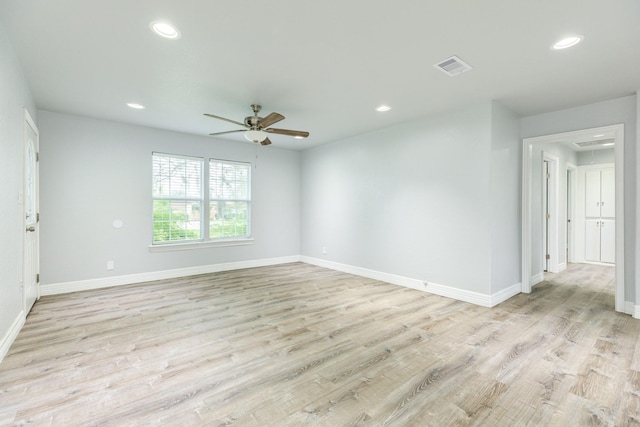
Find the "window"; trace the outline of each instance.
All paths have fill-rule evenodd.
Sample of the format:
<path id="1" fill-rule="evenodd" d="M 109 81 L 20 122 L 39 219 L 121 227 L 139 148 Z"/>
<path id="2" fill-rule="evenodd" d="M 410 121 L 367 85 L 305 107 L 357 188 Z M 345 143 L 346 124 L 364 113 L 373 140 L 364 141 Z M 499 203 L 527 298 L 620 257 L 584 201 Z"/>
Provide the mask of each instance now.
<path id="1" fill-rule="evenodd" d="M 202 228 L 200 218 L 200 212 L 203 205 L 203 159 L 190 157 L 153 153 L 153 244 L 161 243 L 202 239 Z"/>
<path id="2" fill-rule="evenodd" d="M 209 197 L 210 209 L 209 214 L 210 222 L 209 235 L 211 239 L 246 237 L 250 237 L 250 164 L 224 161 L 212 159 L 209 162 Z"/>
<path id="3" fill-rule="evenodd" d="M 249 239 L 251 234 L 250 220 L 251 216 L 250 179 L 251 164 L 210 159 L 208 170 L 204 170 L 204 158 L 158 153 L 152 153 L 153 192 L 153 233 L 152 244 L 229 241 L 235 239 Z"/>

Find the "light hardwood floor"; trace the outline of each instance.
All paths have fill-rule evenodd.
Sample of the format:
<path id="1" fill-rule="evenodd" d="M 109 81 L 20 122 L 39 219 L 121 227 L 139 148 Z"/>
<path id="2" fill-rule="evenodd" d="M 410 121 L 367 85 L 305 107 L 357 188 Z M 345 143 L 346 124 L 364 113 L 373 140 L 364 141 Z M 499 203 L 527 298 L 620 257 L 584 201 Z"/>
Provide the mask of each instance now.
<path id="1" fill-rule="evenodd" d="M 613 311 L 613 268 L 575 265 L 562 275 L 551 275 L 528 295 L 521 294 L 491 309 L 301 263 L 296 263 L 47 297 L 39 300 L 0 368 L 0 425 L 89 426 L 217 426 L 341 426 L 345 425 L 402 426 L 640 425 L 640 321 Z"/>

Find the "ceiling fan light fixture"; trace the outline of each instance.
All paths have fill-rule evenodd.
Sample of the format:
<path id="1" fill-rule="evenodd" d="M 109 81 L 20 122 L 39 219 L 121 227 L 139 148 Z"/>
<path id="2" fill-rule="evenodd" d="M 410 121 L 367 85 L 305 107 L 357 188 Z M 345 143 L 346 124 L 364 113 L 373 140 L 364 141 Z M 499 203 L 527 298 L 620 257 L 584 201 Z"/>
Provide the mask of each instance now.
<path id="1" fill-rule="evenodd" d="M 295 138 L 293 139 L 303 139 L 306 137 L 298 135 L 293 137 Z"/>
<path id="2" fill-rule="evenodd" d="M 165 22 L 159 21 L 154 21 L 150 23 L 150 28 L 157 34 L 162 37 L 173 40 L 179 39 L 182 36 L 179 30 L 173 26 Z"/>
<path id="3" fill-rule="evenodd" d="M 250 141 L 252 142 L 259 143 L 263 141 L 268 137 L 267 133 L 257 130 L 249 130 L 244 133 L 245 138 Z"/>

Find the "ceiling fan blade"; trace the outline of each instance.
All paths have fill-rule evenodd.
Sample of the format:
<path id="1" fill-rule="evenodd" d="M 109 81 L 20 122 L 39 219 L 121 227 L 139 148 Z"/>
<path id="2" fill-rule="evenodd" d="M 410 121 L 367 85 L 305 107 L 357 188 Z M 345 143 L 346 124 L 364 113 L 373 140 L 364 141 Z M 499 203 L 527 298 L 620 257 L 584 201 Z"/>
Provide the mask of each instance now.
<path id="1" fill-rule="evenodd" d="M 263 129 L 270 126 L 275 123 L 285 119 L 285 117 L 279 113 L 273 112 L 268 115 L 260 120 L 258 123 L 258 127 L 262 129 Z"/>
<path id="2" fill-rule="evenodd" d="M 211 114 L 204 113 L 204 115 L 210 117 L 225 121 L 239 125 L 245 127 L 245 124 L 240 122 L 229 119 Z"/>
<path id="3" fill-rule="evenodd" d="M 272 128 L 268 128 L 270 129 L 263 129 L 264 132 L 286 135 L 291 136 L 296 136 L 305 138 L 309 136 L 309 132 L 284 129 Z"/>
<path id="4" fill-rule="evenodd" d="M 211 133 L 208 135 L 213 136 L 227 134 L 231 133 L 244 132 L 247 130 L 245 129 L 243 129 L 241 130 L 224 131 L 222 132 Z"/>
<path id="5" fill-rule="evenodd" d="M 270 145 L 272 143 L 269 138 L 265 138 L 264 140 L 260 142 L 262 146 Z"/>

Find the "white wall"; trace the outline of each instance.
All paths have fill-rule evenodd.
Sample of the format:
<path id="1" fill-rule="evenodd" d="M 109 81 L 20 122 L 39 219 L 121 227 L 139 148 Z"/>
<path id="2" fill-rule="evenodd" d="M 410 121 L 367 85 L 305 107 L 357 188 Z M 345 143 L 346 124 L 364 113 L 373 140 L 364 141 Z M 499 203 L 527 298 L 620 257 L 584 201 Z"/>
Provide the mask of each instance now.
<path id="1" fill-rule="evenodd" d="M 190 135 L 39 110 L 41 161 L 41 282 L 45 285 L 200 266 L 296 255 L 300 254 L 300 156 L 298 152 L 240 142 L 225 141 L 204 136 Z M 154 253 L 149 252 L 152 233 L 151 174 L 151 155 L 154 151 L 249 162 L 256 166 L 252 171 L 252 231 L 255 241 L 252 245 Z M 111 225 L 116 218 L 124 222 L 123 228 L 117 230 Z M 114 260 L 115 270 L 107 271 L 105 263 Z"/>
<path id="2" fill-rule="evenodd" d="M 491 207 L 490 215 L 491 219 L 492 277 L 491 293 L 495 293 L 520 282 L 521 278 L 521 182 L 522 145 L 519 138 L 519 118 L 513 113 L 497 102 L 493 102 L 491 121 L 492 128 L 491 143 Z"/>
<path id="3" fill-rule="evenodd" d="M 425 281 L 486 295 L 519 282 L 519 186 L 519 159 L 518 122 L 514 115 L 499 105 L 489 102 L 451 111 L 328 144 L 302 152 L 302 255 Z"/>
<path id="4" fill-rule="evenodd" d="M 636 124 L 637 117 L 636 102 L 636 95 L 611 100 L 544 114 L 521 118 L 521 138 L 527 138 L 617 124 L 624 123 L 624 192 L 625 206 L 624 210 L 625 228 L 625 301 L 636 301 L 636 295 L 640 296 L 640 292 L 636 292 L 636 270 L 636 266 L 638 262 L 636 248 L 636 226 L 638 218 L 636 207 L 636 195 L 638 188 L 636 180 L 638 160 Z"/>
<path id="5" fill-rule="evenodd" d="M 12 340 L 12 328 L 18 327 L 17 322 L 24 319 L 21 287 L 22 275 L 22 252 L 23 206 L 17 202 L 23 185 L 23 150 L 24 106 L 36 120 L 35 105 L 15 53 L 6 35 L 4 27 L 0 24 L 0 201 L 0 274 L 0 361 Z"/>

